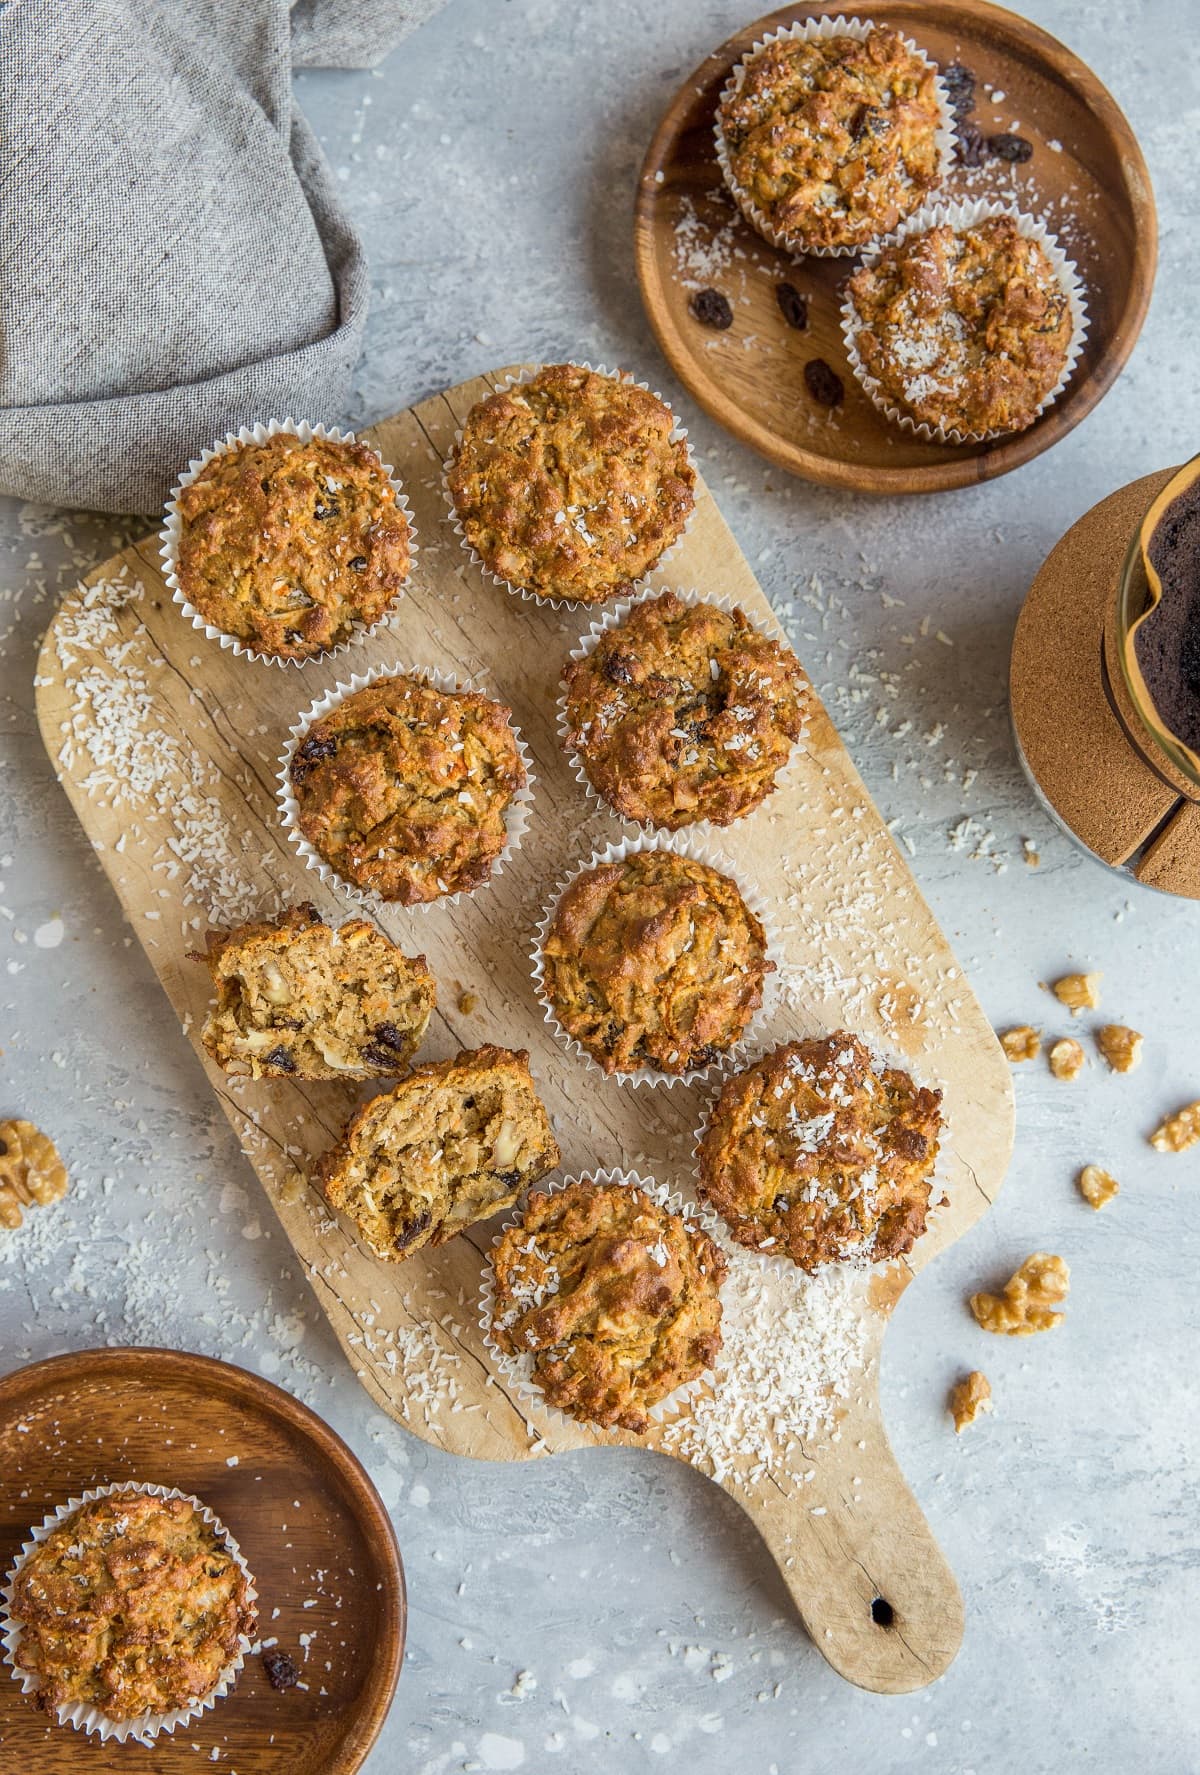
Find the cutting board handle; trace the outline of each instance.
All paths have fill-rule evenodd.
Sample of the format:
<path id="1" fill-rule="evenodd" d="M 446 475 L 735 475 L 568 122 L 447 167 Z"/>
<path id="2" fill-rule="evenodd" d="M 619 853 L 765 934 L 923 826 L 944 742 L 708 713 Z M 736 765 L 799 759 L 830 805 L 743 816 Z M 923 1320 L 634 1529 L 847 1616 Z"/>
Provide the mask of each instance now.
<path id="1" fill-rule="evenodd" d="M 838 1674 L 862 1688 L 881 1693 L 906 1693 L 931 1683 L 947 1669 L 958 1651 L 964 1628 L 963 1604 L 957 1582 L 896 1462 L 879 1417 L 874 1369 L 848 1416 L 841 1422 L 839 1438 L 796 1466 L 814 1477 L 786 1492 L 761 1481 L 749 1493 L 732 1478 L 723 1486 L 749 1515 L 771 1551 L 813 1642 Z"/>

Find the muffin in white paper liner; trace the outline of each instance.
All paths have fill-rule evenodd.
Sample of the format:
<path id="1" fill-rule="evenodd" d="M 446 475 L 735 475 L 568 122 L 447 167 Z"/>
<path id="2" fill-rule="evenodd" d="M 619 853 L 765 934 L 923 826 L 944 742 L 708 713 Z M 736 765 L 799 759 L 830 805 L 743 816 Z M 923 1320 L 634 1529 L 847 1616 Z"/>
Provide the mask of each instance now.
<path id="1" fill-rule="evenodd" d="M 507 841 L 493 864 L 488 879 L 472 889 L 462 889 L 407 906 L 360 887 L 341 876 L 304 837 L 300 829 L 298 806 L 290 781 L 292 755 L 313 724 L 349 697 L 385 677 L 418 678 L 443 694 L 474 691 L 501 702 L 480 673 L 461 678 L 429 666 L 399 663 L 376 666 L 337 685 L 310 705 L 291 728 L 288 744 L 279 758 L 277 801 L 286 835 L 308 868 L 315 870 L 322 882 L 333 886 L 373 914 L 393 910 L 419 913 L 457 904 L 464 897 L 484 891 L 496 879 L 519 848 L 530 821 L 535 780 L 528 748 L 514 721 L 508 721 L 526 774 L 523 786 L 515 791 L 504 811 Z"/>
<path id="2" fill-rule="evenodd" d="M 493 572 L 484 562 L 466 535 L 450 489 L 449 478 L 463 434 L 463 427 L 455 430 L 452 447 L 442 465 L 442 487 L 452 527 L 473 564 L 497 587 L 540 605 L 559 608 L 596 607 L 606 603 L 607 599 L 586 599 L 546 595 L 514 584 Z M 638 387 L 654 395 L 671 414 L 674 422 L 669 441 L 684 441 L 688 465 L 695 471 L 694 452 L 686 428 L 679 423 L 669 402 L 646 382 L 627 372 L 582 360 L 562 360 L 575 368 Z M 549 364 L 536 363 L 508 373 L 491 392 L 500 393 L 532 381 Z M 678 537 L 667 546 L 641 577 L 640 584 L 680 550 L 695 516 L 694 503 Z"/>
<path id="3" fill-rule="evenodd" d="M 670 592 L 687 606 L 710 605 L 728 615 L 741 608 L 754 632 L 795 653 L 776 619 L 770 625 L 751 618 L 738 601 L 723 594 L 706 594 L 695 588 L 656 586 L 620 601 L 592 624 L 567 657 L 573 662 L 585 659 L 593 652 L 604 634 L 620 626 L 635 609 Z M 591 783 L 581 754 L 570 745 L 568 735 L 567 693 L 564 688 L 556 698 L 556 730 L 560 747 L 585 795 L 597 807 L 635 830 L 667 834 L 673 829 L 650 821 L 637 821 L 612 806 Z M 773 789 L 757 806 L 737 816 L 725 828 L 709 820 L 696 820 L 677 830 L 705 835 L 728 830 L 756 814 L 795 773 L 809 729 L 807 719 L 790 749 L 787 761 L 775 772 Z M 804 671 L 804 687 L 811 695 L 811 682 Z"/>
<path id="4" fill-rule="evenodd" d="M 884 251 L 934 227 L 947 225 L 959 232 L 986 220 L 1006 215 L 1016 222 L 1022 235 L 1038 242 L 1050 261 L 1071 310 L 1072 334 L 1062 372 L 1054 387 L 1044 397 L 1026 426 L 1005 430 L 996 429 L 972 432 L 917 421 L 897 407 L 862 361 L 855 340 L 863 324 L 848 292 L 841 308 L 842 332 L 851 371 L 876 408 L 891 422 L 925 441 L 966 445 L 1018 434 L 1029 427 L 1056 401 L 1072 377 L 1090 328 L 1084 286 L 1075 266 L 1043 223 L 1000 200 L 979 199 L 955 203 L 935 203 L 925 206 L 888 237 L 877 242 L 863 255 L 862 267 L 872 267 Z"/>
<path id="5" fill-rule="evenodd" d="M 820 16 L 779 29 L 758 39 L 732 69 L 719 95 L 714 124 L 715 149 L 723 180 L 743 217 L 768 243 L 796 258 L 809 257 L 837 258 L 853 256 L 865 250 L 866 240 L 839 246 L 806 245 L 801 239 L 776 228 L 746 193 L 733 175 L 722 123 L 722 112 L 727 99 L 741 88 L 749 63 L 768 47 L 780 41 L 809 42 L 845 37 L 864 42 L 876 27 L 871 21 L 839 14 L 835 17 Z M 939 157 L 938 185 L 946 182 L 954 163 L 956 141 L 953 110 L 949 93 L 932 58 L 911 38 L 901 35 L 905 48 L 934 71 L 941 120 L 934 135 Z"/>
<path id="6" fill-rule="evenodd" d="M 533 1353 L 512 1356 L 500 1350 L 493 1333 L 494 1279 L 493 1259 L 488 1251 L 480 1282 L 479 1323 L 486 1349 L 498 1373 L 512 1383 L 521 1403 L 538 1408 L 553 1425 L 589 1430 L 597 1437 L 622 1437 L 632 1433 L 571 1416 L 550 1404 L 532 1377 Z M 612 1185 L 638 1189 L 660 1207 L 683 1218 L 690 1227 L 705 1230 L 724 1251 L 715 1217 L 706 1209 L 684 1200 L 680 1193 L 632 1171 L 609 1168 L 590 1171 L 533 1186 L 539 1193 L 552 1194 L 585 1181 L 604 1187 Z M 713 1370 L 708 1370 L 679 1386 L 646 1411 L 656 1426 L 677 1415 L 698 1391 L 714 1384 Z M 506 1219 L 490 1244 L 493 1252 L 506 1232 L 523 1223 L 523 1208 Z"/>
<path id="7" fill-rule="evenodd" d="M 42 1679 L 22 1666 L 19 1659 L 24 1627 L 10 1613 L 16 1579 L 29 1556 L 63 1521 L 85 1505 L 115 1494 L 131 1491 L 163 1499 L 183 1499 L 194 1506 L 206 1524 L 223 1543 L 247 1579 L 246 1602 L 253 1607 L 258 1592 L 238 1543 L 212 1510 L 194 1496 L 179 1489 L 135 1481 L 126 1481 L 89 1489 L 54 1509 L 29 1535 L 0 1589 L 0 1633 L 6 1662 L 25 1694 L 36 1694 Z M 81 1702 L 57 1707 L 53 1714 L 59 1725 L 69 1725 L 102 1741 L 149 1743 L 161 1732 L 173 1733 L 178 1727 L 199 1718 L 232 1688 L 253 1642 L 243 1633 L 236 1655 L 222 1671 L 212 1690 L 185 1706 L 160 1714 L 146 1713 L 120 1722 Z"/>
<path id="8" fill-rule="evenodd" d="M 328 661 L 384 627 L 396 603 L 405 595 L 418 552 L 416 525 L 409 502 L 391 466 L 383 462 L 378 450 L 355 433 L 288 418 L 257 423 L 228 433 L 191 460 L 168 496 L 160 542 L 163 577 L 183 615 L 210 640 L 239 657 L 283 667 L 302 667 L 316 661 Z M 182 523 L 178 508 L 179 495 L 215 457 L 249 445 L 262 444 L 279 433 L 294 435 L 306 444 L 315 438 L 336 443 L 361 443 L 375 455 L 396 495 L 396 506 L 403 513 L 408 524 L 409 570 L 406 580 L 382 615 L 371 625 L 356 621 L 346 639 L 335 646 L 300 660 L 257 651 L 241 640 L 210 624 L 184 595 L 177 576 L 177 556 Z"/>
<path id="9" fill-rule="evenodd" d="M 768 903 L 756 889 L 749 887 L 727 854 L 687 833 L 663 833 L 611 843 L 597 851 L 559 880 L 539 920 L 531 953 L 535 989 L 547 1026 L 566 1050 L 581 1059 L 602 1078 L 621 1084 L 671 1087 L 678 1084 L 694 1084 L 717 1073 L 726 1074 L 743 1066 L 759 1031 L 773 1012 L 775 999 L 773 961 L 778 944 Z M 575 880 L 590 870 L 648 850 L 664 850 L 693 859 L 732 879 L 747 908 L 760 921 L 765 937 L 765 966 L 760 1007 L 752 1015 L 740 1039 L 716 1060 L 681 1074 L 666 1073 L 650 1067 L 607 1073 L 578 1041 L 562 1027 L 545 986 L 543 945 L 562 896 Z"/>

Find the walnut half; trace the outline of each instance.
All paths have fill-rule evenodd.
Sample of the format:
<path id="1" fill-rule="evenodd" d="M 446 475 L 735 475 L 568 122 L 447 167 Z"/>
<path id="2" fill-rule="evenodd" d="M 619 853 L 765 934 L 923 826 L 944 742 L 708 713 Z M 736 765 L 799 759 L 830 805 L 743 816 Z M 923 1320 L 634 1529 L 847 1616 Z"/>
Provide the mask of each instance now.
<path id="1" fill-rule="evenodd" d="M 1182 1108 L 1173 1115 L 1165 1119 L 1148 1139 L 1152 1147 L 1161 1152 L 1178 1152 L 1185 1151 L 1200 1140 L 1200 1100 Z"/>
<path id="2" fill-rule="evenodd" d="M 1099 972 L 1068 974 L 1051 983 L 1051 991 L 1075 1016 L 1085 1009 L 1095 1009 L 1100 1005 L 1099 983 L 1103 975 Z"/>
<path id="3" fill-rule="evenodd" d="M 1112 1071 L 1123 1074 L 1133 1071 L 1140 1063 L 1142 1057 L 1143 1035 L 1127 1026 L 1108 1024 L 1101 1027 L 1096 1033 L 1096 1044 L 1102 1056 Z"/>
<path id="4" fill-rule="evenodd" d="M 1049 1052 L 1048 1061 L 1050 1069 L 1054 1077 L 1060 1080 L 1071 1081 L 1078 1077 L 1085 1064 L 1085 1055 L 1081 1044 L 1072 1038 L 1061 1038 L 1053 1044 Z"/>
<path id="5" fill-rule="evenodd" d="M 1119 1193 L 1119 1184 L 1110 1174 L 1097 1166 L 1090 1164 L 1082 1168 L 1077 1180 L 1080 1193 L 1093 1209 L 1100 1210 Z"/>
<path id="6" fill-rule="evenodd" d="M 990 1412 L 993 1408 L 990 1383 L 981 1371 L 976 1370 L 969 1373 L 954 1384 L 949 1395 L 949 1408 L 952 1414 L 956 1433 L 959 1434 L 983 1412 Z"/>
<path id="7" fill-rule="evenodd" d="M 1031 1026 L 1025 1025 L 1008 1029 L 999 1036 L 1001 1047 L 1010 1062 L 1016 1063 L 1035 1059 L 1040 1051 L 1041 1041 L 1039 1032 Z"/>
<path id="8" fill-rule="evenodd" d="M 1027 1335 L 1058 1327 L 1064 1316 L 1048 1309 L 1064 1301 L 1069 1291 L 1069 1269 L 1060 1256 L 1036 1252 L 1029 1256 L 1005 1286 L 1002 1294 L 976 1293 L 969 1298 L 970 1309 L 980 1327 L 992 1333 L 1014 1336 Z"/>
<path id="9" fill-rule="evenodd" d="M 65 1195 L 68 1185 L 67 1172 L 54 1143 L 27 1119 L 0 1120 L 0 1225 L 13 1230 L 22 1224 L 23 1210 L 32 1205 L 48 1205 Z"/>

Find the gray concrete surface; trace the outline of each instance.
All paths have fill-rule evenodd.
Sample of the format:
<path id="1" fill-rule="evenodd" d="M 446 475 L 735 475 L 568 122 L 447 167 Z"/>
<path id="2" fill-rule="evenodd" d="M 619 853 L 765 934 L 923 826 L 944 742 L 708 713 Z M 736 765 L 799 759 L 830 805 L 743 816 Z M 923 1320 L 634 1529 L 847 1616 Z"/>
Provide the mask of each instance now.
<path id="1" fill-rule="evenodd" d="M 1010 630 L 1032 572 L 1061 531 L 1109 489 L 1200 448 L 1195 311 L 1200 259 L 1195 143 L 1200 137 L 1200 49 L 1179 4 L 1026 0 L 1026 9 L 1087 59 L 1130 116 L 1148 156 L 1163 221 L 1159 288 L 1132 365 L 1099 409 L 1046 459 L 986 488 L 914 503 L 874 503 L 789 482 L 722 435 L 672 384 L 641 313 L 629 253 L 631 190 L 642 150 L 680 75 L 747 15 L 727 0 L 458 0 L 374 75 L 306 74 L 299 88 L 367 240 L 377 289 L 351 416 L 372 419 L 496 362 L 562 352 L 636 364 L 679 399 L 713 490 L 814 674 L 877 801 L 912 848 L 914 870 L 996 1024 L 1048 1017 L 1037 983 L 1072 963 L 1105 970 L 1105 1009 L 1146 1031 L 1148 1060 L 1135 1076 L 1058 1085 L 1038 1066 L 1020 1072 L 1017 1156 L 996 1211 L 920 1277 L 900 1306 L 885 1349 L 884 1409 L 899 1458 L 962 1582 L 969 1620 L 962 1653 L 944 1680 L 906 1699 L 863 1695 L 833 1677 L 791 1617 L 785 1591 L 740 1511 L 705 1481 L 652 1456 L 612 1450 L 511 1470 L 442 1457 L 377 1414 L 354 1382 L 54 781 L 36 733 L 30 684 L 36 644 L 61 590 L 116 543 L 108 521 L 0 508 L 0 1113 L 27 1113 L 58 1134 L 79 1184 L 20 1237 L 0 1235 L 0 1368 L 105 1339 L 178 1344 L 256 1366 L 315 1405 L 365 1458 L 395 1518 L 408 1570 L 413 1612 L 405 1673 L 369 1775 L 435 1775 L 462 1770 L 827 1772 L 920 1770 L 928 1775 L 1079 1769 L 1182 1775 L 1199 1768 L 1195 1338 L 1199 1159 L 1156 1157 L 1143 1142 L 1159 1113 L 1200 1093 L 1197 909 L 1129 888 L 1079 855 L 1038 810 L 1014 762 L 1004 700 Z M 1074 1270 L 1067 1326 L 1050 1340 L 987 1342 L 964 1314 L 963 1295 L 1039 1247 L 1063 1252 Z M 948 1381 L 975 1362 L 987 1366 L 998 1398 L 995 1416 L 956 1441 L 943 1409 Z M 1111 1165 L 1124 1192 L 1101 1216 L 1081 1204 L 1071 1178 L 1091 1158 Z M 890 722 L 862 673 L 898 674 Z"/>

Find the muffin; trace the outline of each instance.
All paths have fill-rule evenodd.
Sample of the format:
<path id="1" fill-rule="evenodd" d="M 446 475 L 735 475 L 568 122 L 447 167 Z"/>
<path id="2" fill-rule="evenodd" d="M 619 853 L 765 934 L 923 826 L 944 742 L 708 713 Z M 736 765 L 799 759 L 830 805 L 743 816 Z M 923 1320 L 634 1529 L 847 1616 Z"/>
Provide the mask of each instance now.
<path id="1" fill-rule="evenodd" d="M 713 1365 L 721 1346 L 720 1287 L 728 1271 L 725 1258 L 710 1236 L 633 1185 L 584 1179 L 549 1193 L 533 1192 L 522 1220 L 502 1233 L 493 1253 L 492 1337 L 502 1354 L 520 1362 L 548 1403 L 569 1416 L 593 1424 L 641 1433 L 649 1427 L 648 1410 Z"/>
<path id="2" fill-rule="evenodd" d="M 441 691 L 418 675 L 385 676 L 346 696 L 308 726 L 294 747 L 288 768 L 297 829 L 314 851 L 344 880 L 387 901 L 414 906 L 485 883 L 507 843 L 506 810 L 527 779 L 508 707 L 475 691 Z"/>
<path id="3" fill-rule="evenodd" d="M 565 666 L 567 746 L 576 754 L 592 787 L 617 813 L 634 822 L 676 830 L 703 820 L 723 826 L 753 810 L 770 794 L 805 724 L 809 686 L 792 651 L 759 633 L 739 608 L 728 612 L 711 603 L 687 603 L 671 591 L 639 603 L 620 624 L 604 631 L 586 656 Z"/>
<path id="4" fill-rule="evenodd" d="M 765 931 L 732 879 L 707 864 L 667 848 L 632 851 L 622 859 L 587 867 L 568 884 L 551 916 L 541 948 L 544 995 L 561 1027 L 608 1074 L 649 1069 L 667 1075 L 681 1075 L 712 1064 L 739 1041 L 762 1001 L 764 977 L 775 965 L 767 960 Z"/>
<path id="5" fill-rule="evenodd" d="M 239 1559 L 193 1500 L 122 1488 L 81 1504 L 40 1539 L 15 1573 L 8 1612 L 22 1634 L 14 1661 L 37 1679 L 37 1703 L 49 1713 L 80 1706 L 117 1723 L 200 1705 L 231 1673 L 257 1624 L 250 1581 Z"/>
<path id="6" fill-rule="evenodd" d="M 864 36 L 780 34 L 738 65 L 721 98 L 717 123 L 718 146 L 727 184 L 749 222 L 773 244 L 797 253 L 847 254 L 892 231 L 921 205 L 943 178 L 947 118 L 934 66 L 893 29 L 873 26 Z"/>
<path id="7" fill-rule="evenodd" d="M 1023 232 L 1017 217 L 1005 212 L 958 228 L 946 221 L 919 229 L 887 247 L 850 277 L 843 323 L 857 373 L 878 407 L 935 431 L 968 438 L 1020 431 L 1031 424 L 1064 377 L 1075 329 L 1073 307 L 1059 272 L 1041 241 Z"/>
<path id="8" fill-rule="evenodd" d="M 841 1030 L 830 1037 L 798 1041 L 779 1047 L 727 1081 L 712 1111 L 698 1151 L 700 1194 L 719 1212 L 740 1244 L 787 1258 L 807 1271 L 847 1258 L 889 1259 L 909 1251 L 924 1230 L 941 1124 L 941 1092 L 917 1087 L 905 1071 L 881 1066 L 859 1039 Z"/>
<path id="9" fill-rule="evenodd" d="M 514 588 L 550 598 L 594 603 L 629 592 L 682 533 L 694 505 L 695 475 L 671 411 L 657 396 L 629 380 L 567 363 L 543 367 L 531 380 L 493 393 L 470 410 L 448 472 L 448 487 L 465 539 L 489 571 Z"/>
<path id="10" fill-rule="evenodd" d="M 436 986 L 422 956 L 410 958 L 365 920 L 350 920 L 336 930 L 325 924 L 313 905 L 304 902 L 277 918 L 208 933 L 206 954 L 194 956 L 208 965 L 217 997 L 200 1035 L 206 1051 L 226 1073 L 233 1076 L 366 1079 L 403 1073 L 423 1037 L 436 999 Z"/>
<path id="11" fill-rule="evenodd" d="M 371 626 L 383 616 L 404 585 L 410 566 L 410 525 L 378 455 L 362 442 L 314 437 L 307 442 L 290 432 L 279 432 L 262 441 L 218 450 L 174 499 L 178 524 L 174 565 L 179 591 L 207 623 L 256 653 L 283 660 L 303 661 L 347 641 L 355 624 Z"/>
<path id="12" fill-rule="evenodd" d="M 353 1115 L 338 1145 L 320 1163 L 317 1176 L 332 1207 L 351 1218 L 364 1242 L 378 1257 L 398 1262 L 426 1245 L 438 1246 L 467 1227 L 513 1205 L 522 1189 L 553 1170 L 560 1158 L 548 1117 L 530 1075 L 527 1053 L 486 1046 L 442 1062 L 422 1065 L 392 1090 L 374 1098 Z"/>

